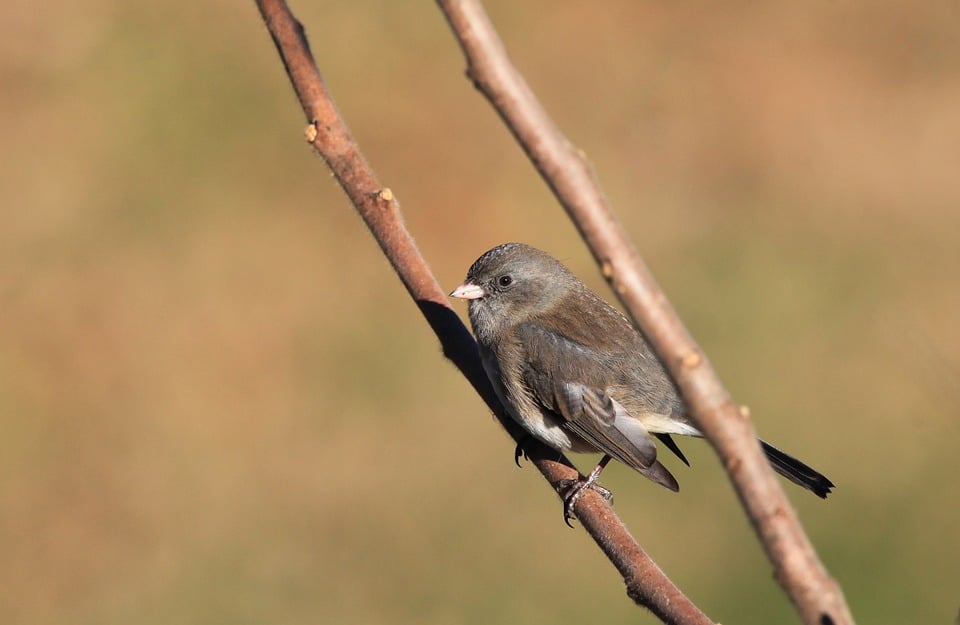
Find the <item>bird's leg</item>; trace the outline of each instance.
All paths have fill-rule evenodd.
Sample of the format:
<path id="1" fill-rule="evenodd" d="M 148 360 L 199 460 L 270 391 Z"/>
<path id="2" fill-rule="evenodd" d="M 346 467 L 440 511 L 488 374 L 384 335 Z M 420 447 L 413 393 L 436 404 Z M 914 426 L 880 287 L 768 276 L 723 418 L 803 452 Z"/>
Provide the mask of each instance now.
<path id="1" fill-rule="evenodd" d="M 602 471 L 612 458 L 608 455 L 604 455 L 598 464 L 589 475 L 586 479 L 581 479 L 573 480 L 567 491 L 563 496 L 564 506 L 564 522 L 571 527 L 570 520 L 574 515 L 573 510 L 575 505 L 585 489 L 590 488 L 594 490 L 609 502 L 612 502 L 613 497 L 610 491 L 596 484 L 597 479 Z"/>

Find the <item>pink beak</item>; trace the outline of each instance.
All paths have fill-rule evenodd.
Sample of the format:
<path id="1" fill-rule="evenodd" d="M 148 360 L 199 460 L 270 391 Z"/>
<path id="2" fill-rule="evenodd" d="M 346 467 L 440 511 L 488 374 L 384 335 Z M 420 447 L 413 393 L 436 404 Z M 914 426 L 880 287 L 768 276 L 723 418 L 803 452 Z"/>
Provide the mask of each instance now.
<path id="1" fill-rule="evenodd" d="M 465 282 L 450 293 L 450 296 L 461 299 L 472 300 L 481 298 L 486 294 L 483 288 L 470 282 Z"/>

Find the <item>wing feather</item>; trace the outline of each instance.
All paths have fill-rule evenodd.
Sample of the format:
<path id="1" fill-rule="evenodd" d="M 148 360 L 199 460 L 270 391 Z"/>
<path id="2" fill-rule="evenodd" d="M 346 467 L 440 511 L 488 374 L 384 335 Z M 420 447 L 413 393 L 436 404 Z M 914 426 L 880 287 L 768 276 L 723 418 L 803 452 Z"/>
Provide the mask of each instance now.
<path id="1" fill-rule="evenodd" d="M 631 467 L 656 482 L 672 490 L 679 490 L 676 480 L 657 459 L 656 445 L 639 419 L 629 413 L 622 403 L 616 400 L 602 384 L 590 384 L 611 374 L 602 370 L 603 364 L 590 349 L 540 325 L 529 324 L 520 328 L 520 339 L 528 355 L 523 371 L 524 383 L 541 406 L 552 413 L 561 428 L 598 450 Z M 585 374 L 578 376 L 574 373 L 578 371 Z"/>

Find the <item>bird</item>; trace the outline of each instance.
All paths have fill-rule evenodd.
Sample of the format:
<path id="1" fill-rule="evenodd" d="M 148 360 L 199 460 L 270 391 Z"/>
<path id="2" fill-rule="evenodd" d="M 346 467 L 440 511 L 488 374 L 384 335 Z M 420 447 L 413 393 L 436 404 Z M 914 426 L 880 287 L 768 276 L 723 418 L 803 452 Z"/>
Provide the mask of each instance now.
<path id="1" fill-rule="evenodd" d="M 564 493 L 564 520 L 569 526 L 575 503 L 586 488 L 593 488 L 608 498 L 610 493 L 595 483 L 603 469 L 613 458 L 673 492 L 680 490 L 677 480 L 658 459 L 656 439 L 689 466 L 673 435 L 702 437 L 665 367 L 642 333 L 620 312 L 583 283 L 567 267 L 544 251 L 523 243 L 501 243 L 480 256 L 468 270 L 465 281 L 449 295 L 468 301 L 468 314 L 484 368 L 498 398 L 511 416 L 527 433 L 555 450 L 604 454 L 596 467 L 587 477 L 576 480 Z M 835 486 L 828 478 L 799 460 L 762 440 L 758 441 L 775 472 L 824 499 Z M 517 447 L 517 459 L 522 451 L 522 440 Z"/>

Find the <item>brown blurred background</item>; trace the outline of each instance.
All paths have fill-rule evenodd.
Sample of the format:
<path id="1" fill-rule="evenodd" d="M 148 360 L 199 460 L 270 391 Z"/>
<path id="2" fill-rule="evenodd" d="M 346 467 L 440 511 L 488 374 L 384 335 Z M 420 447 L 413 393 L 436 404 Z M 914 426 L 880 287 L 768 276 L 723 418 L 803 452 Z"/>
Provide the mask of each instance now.
<path id="1" fill-rule="evenodd" d="M 616 573 L 580 530 L 564 527 L 559 503 L 532 468 L 513 466 L 511 443 L 450 365 L 333 180 L 301 138 L 305 122 L 252 2 L 85 3 L 8 1 L 0 5 L 0 186 L 0 622 L 33 625 L 136 623 L 654 623 L 628 601 Z M 760 433 L 828 474 L 839 487 L 827 503 L 785 483 L 825 563 L 842 584 L 861 624 L 951 623 L 960 607 L 960 515 L 957 450 L 960 397 L 960 9 L 955 2 L 678 3 L 624 1 L 603 3 L 487 2 L 512 55 L 561 127 L 590 157 L 614 206 L 665 289 L 739 401 L 749 405 Z M 463 58 L 432 2 L 296 2 L 323 73 L 369 160 L 402 202 L 410 227 L 443 284 L 452 289 L 478 254 L 500 241 L 521 240 L 545 247 L 608 294 L 583 246 L 498 119 L 465 79 Z M 707 444 L 685 440 L 691 470 L 673 464 L 683 489 L 673 495 L 619 465 L 604 473 L 619 512 L 649 552 L 710 616 L 723 623 L 796 622 Z"/>

